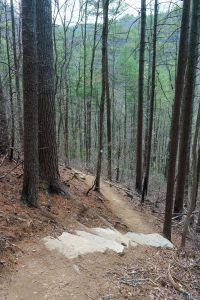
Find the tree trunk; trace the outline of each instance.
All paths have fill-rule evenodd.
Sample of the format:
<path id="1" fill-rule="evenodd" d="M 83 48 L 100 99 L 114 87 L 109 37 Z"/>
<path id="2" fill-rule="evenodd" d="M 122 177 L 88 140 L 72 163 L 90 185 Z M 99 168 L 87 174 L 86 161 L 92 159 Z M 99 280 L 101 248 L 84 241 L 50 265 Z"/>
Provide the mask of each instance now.
<path id="1" fill-rule="evenodd" d="M 103 18 L 102 39 L 102 86 L 101 99 L 99 117 L 99 125 L 98 144 L 98 148 L 99 146 L 98 153 L 98 157 L 96 173 L 95 184 L 95 190 L 99 192 L 100 192 L 100 182 L 101 168 L 103 149 L 103 128 L 104 108 L 106 92 L 106 71 L 107 65 L 106 67 L 107 52 L 107 48 L 108 28 L 108 14 L 105 12 L 108 11 L 109 4 L 109 0 L 102 0 L 103 10 Z"/>
<path id="2" fill-rule="evenodd" d="M 146 167 L 147 159 L 148 141 L 148 133 L 149 115 L 150 102 L 151 94 L 151 79 L 152 61 L 151 63 L 152 54 L 151 56 L 152 50 L 152 44 L 151 39 L 152 41 L 151 32 L 148 37 L 148 58 L 148 75 L 147 92 L 146 111 L 145 124 L 145 128 L 144 147 L 144 155 L 143 168 L 145 171 Z M 152 23 L 152 14 L 150 19 L 151 23 Z M 152 24 L 151 25 L 150 23 L 150 28 L 152 28 Z"/>
<path id="3" fill-rule="evenodd" d="M 194 11 L 198 9 L 198 0 L 193 0 L 193 10 L 191 29 L 190 36 L 188 57 L 187 70 L 186 72 L 185 87 L 183 99 L 183 113 L 180 136 L 179 157 L 178 170 L 176 191 L 175 202 L 175 212 L 181 213 L 183 209 L 184 195 L 185 184 L 187 169 L 188 148 L 189 144 L 190 137 L 190 133 L 192 118 L 192 113 L 194 97 L 195 81 L 195 76 L 196 72 L 195 72 L 197 61 L 198 39 L 198 28 L 199 24 L 197 16 L 197 12 Z"/>
<path id="4" fill-rule="evenodd" d="M 84 139 L 86 158 L 85 156 L 86 162 L 87 167 L 89 162 L 88 143 L 88 132 L 87 128 L 88 112 L 88 99 L 86 99 L 87 93 L 86 88 L 87 90 L 87 74 L 86 70 L 87 58 L 87 27 L 88 9 L 88 0 L 85 1 L 84 18 L 84 26 L 83 45 L 83 83 L 84 109 Z"/>
<path id="5" fill-rule="evenodd" d="M 182 234 L 181 247 L 184 247 L 186 242 L 186 238 L 188 230 L 188 228 L 192 214 L 195 210 L 196 206 L 197 194 L 198 188 L 197 190 L 198 184 L 198 159 L 197 148 L 199 135 L 200 127 L 200 105 L 199 105 L 195 131 L 193 144 L 192 151 L 192 183 L 191 202 L 190 207 L 189 207 Z"/>
<path id="6" fill-rule="evenodd" d="M 141 0 L 141 19 L 140 40 L 140 47 L 139 68 L 139 72 L 138 93 L 138 109 L 137 130 L 137 144 L 136 165 L 136 184 L 135 188 L 137 192 L 141 194 L 142 192 L 142 157 L 143 129 L 143 109 L 144 87 L 144 73 L 145 51 L 145 41 L 146 19 L 146 0 Z"/>
<path id="7" fill-rule="evenodd" d="M 68 79 L 66 75 L 65 82 L 66 87 L 65 106 L 65 119 L 64 134 L 65 132 L 64 143 L 65 151 L 66 163 L 65 161 L 66 166 L 69 166 L 69 88 Z"/>
<path id="8" fill-rule="evenodd" d="M 87 125 L 88 143 L 88 161 L 90 164 L 91 160 L 91 149 L 92 145 L 91 130 L 91 122 L 92 118 L 91 116 L 92 110 L 91 112 L 92 107 L 93 93 L 93 86 L 94 68 L 94 64 L 96 51 L 97 45 L 96 46 L 97 32 L 97 27 L 98 23 L 99 11 L 100 0 L 97 0 L 96 18 L 95 20 L 94 31 L 93 42 L 92 53 L 90 69 L 90 98 L 87 103 L 87 117 L 88 117 L 87 121 Z"/>
<path id="9" fill-rule="evenodd" d="M 120 166 L 121 150 L 121 144 L 122 146 L 121 139 L 121 122 L 118 126 L 118 142 L 117 157 L 117 161 L 116 176 L 116 182 L 120 182 Z"/>
<path id="10" fill-rule="evenodd" d="M 38 208 L 38 187 L 39 177 L 38 154 L 38 109 L 37 86 L 37 54 L 36 31 L 36 0 L 22 0 L 22 32 L 23 54 L 23 85 L 24 107 L 24 172 L 22 196 L 22 201 L 27 204 Z"/>
<path id="11" fill-rule="evenodd" d="M 49 192 L 58 193 L 63 193 L 61 186 L 58 167 L 58 161 L 56 137 L 56 121 L 55 100 L 54 81 L 53 58 L 52 24 L 51 0 L 37 0 L 36 10 L 37 18 L 37 39 L 38 61 L 38 97 L 39 127 L 39 160 L 40 180 L 45 183 Z"/>
<path id="12" fill-rule="evenodd" d="M 1 77 L 0 78 L 0 154 L 1 154 L 5 155 L 7 152 L 9 148 L 9 137 L 7 119 L 6 112 L 5 99 L 3 94 L 3 90 L 2 86 Z"/>
<path id="13" fill-rule="evenodd" d="M 17 56 L 16 36 L 15 25 L 14 9 L 13 4 L 13 0 L 10 0 L 11 17 L 12 23 L 12 33 L 13 51 L 14 62 L 15 72 L 15 83 L 16 89 L 17 107 L 18 119 L 19 127 L 19 131 L 21 146 L 23 146 L 23 126 L 21 101 L 20 88 L 20 83 L 19 68 L 19 64 Z"/>
<path id="14" fill-rule="evenodd" d="M 179 50 L 177 72 L 176 83 L 175 96 L 173 108 L 173 112 L 171 128 L 170 133 L 169 152 L 169 156 L 167 170 L 167 187 L 166 196 L 165 219 L 163 231 L 164 235 L 169 239 L 171 239 L 171 223 L 173 204 L 173 199 L 175 176 L 176 164 L 178 144 L 179 128 L 180 111 L 182 98 L 183 94 L 183 90 L 185 71 L 186 67 L 188 42 L 187 35 L 188 37 L 189 16 L 190 12 L 190 0 L 187 1 L 185 0 L 183 4 L 183 8 L 182 17 L 180 38 L 179 45 Z"/>
<path id="15" fill-rule="evenodd" d="M 108 43 L 106 39 L 106 46 L 105 44 L 106 50 L 106 63 L 105 61 L 106 67 L 105 74 L 106 94 L 107 114 L 107 152 L 108 174 L 108 178 L 111 182 L 112 178 L 112 143 L 111 124 L 111 101 L 110 94 L 109 81 L 109 77 L 108 52 Z M 108 3 L 105 3 L 104 10 L 105 17 L 107 21 L 106 23 L 107 29 L 106 27 L 107 33 L 107 40 L 108 38 L 108 14 L 109 1 L 107 1 Z"/>
<path id="16" fill-rule="evenodd" d="M 6 50 L 7 54 L 8 70 L 8 74 L 9 92 L 10 102 L 11 120 L 11 142 L 10 153 L 9 158 L 11 162 L 13 159 L 14 154 L 15 138 L 15 128 L 14 111 L 14 107 L 13 94 L 12 81 L 11 64 L 10 51 L 9 38 L 9 34 L 8 29 L 9 31 L 8 25 L 7 6 L 6 4 L 5 7 L 5 11 L 6 29 Z"/>
<path id="17" fill-rule="evenodd" d="M 155 0 L 154 11 L 154 21 L 153 40 L 153 48 L 152 67 L 152 76 L 151 91 L 150 108 L 150 112 L 148 130 L 148 138 L 147 157 L 146 168 L 143 186 L 142 194 L 141 203 L 144 203 L 145 195 L 146 195 L 148 190 L 149 176 L 150 167 L 151 155 L 152 138 L 153 124 L 154 108 L 155 88 L 155 84 L 156 64 L 156 54 L 157 34 L 157 29 L 158 9 L 158 0 Z"/>

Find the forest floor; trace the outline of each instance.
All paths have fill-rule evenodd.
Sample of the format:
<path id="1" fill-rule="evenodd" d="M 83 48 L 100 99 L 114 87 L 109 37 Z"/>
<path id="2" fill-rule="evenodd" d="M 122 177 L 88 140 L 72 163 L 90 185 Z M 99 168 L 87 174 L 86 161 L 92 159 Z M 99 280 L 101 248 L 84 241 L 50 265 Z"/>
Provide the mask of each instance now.
<path id="1" fill-rule="evenodd" d="M 40 240 L 44 237 L 49 236 L 57 237 L 65 231 L 72 233 L 76 230 L 85 227 L 113 227 L 123 233 L 130 231 L 148 233 L 156 232 L 161 234 L 162 228 L 162 218 L 158 212 L 152 214 L 151 205 L 140 206 L 139 199 L 135 193 L 132 200 L 127 195 L 125 186 L 111 185 L 103 179 L 102 184 L 102 195 L 92 191 L 86 196 L 87 189 L 93 184 L 93 176 L 62 167 L 60 169 L 62 181 L 70 193 L 70 199 L 55 195 L 50 195 L 41 189 L 40 194 L 41 209 L 28 208 L 20 203 L 20 193 L 22 182 L 22 168 L 5 160 L 0 169 L 0 188 L 1 192 L 0 199 L 0 299 L 11 300 L 17 299 L 24 300 L 40 300 L 45 299 L 52 300 L 56 299 L 67 300 L 78 299 L 82 300 L 93 299 L 97 300 L 132 299 L 193 299 L 200 299 L 200 257 L 197 245 L 191 239 L 187 251 L 179 251 L 178 246 L 180 242 L 178 232 L 174 229 L 173 242 L 176 247 L 170 250 L 143 246 L 128 248 L 122 255 L 111 251 L 83 255 L 71 260 L 55 251 L 48 251 Z M 176 282 L 181 283 L 182 287 L 188 294 L 181 293 L 172 280 L 172 276 Z"/>

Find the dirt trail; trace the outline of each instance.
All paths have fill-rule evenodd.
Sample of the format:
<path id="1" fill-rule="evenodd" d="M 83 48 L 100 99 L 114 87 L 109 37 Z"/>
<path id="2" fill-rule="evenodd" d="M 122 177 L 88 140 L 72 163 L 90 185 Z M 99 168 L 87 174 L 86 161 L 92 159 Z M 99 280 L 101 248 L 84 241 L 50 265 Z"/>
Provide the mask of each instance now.
<path id="1" fill-rule="evenodd" d="M 70 260 L 55 251 L 49 251 L 39 242 L 30 241 L 27 245 L 27 242 L 22 245 L 23 254 L 20 255 L 15 272 L 0 281 L 0 299 L 5 300 L 12 300 L 16 299 L 25 300 L 41 300 L 45 299 L 52 300 L 58 299 L 65 300 L 109 299 L 102 296 L 111 293 L 117 297 L 111 299 L 125 299 L 121 294 L 122 292 L 109 278 L 108 273 L 116 268 L 120 272 L 122 264 L 131 264 L 134 256 L 141 255 L 142 248 L 138 247 L 129 250 L 125 256 L 121 257 L 117 254 L 111 251 L 104 254 L 97 253 L 89 254 Z M 154 232 L 152 228 L 142 215 L 142 213 L 133 210 L 127 200 L 125 199 L 106 183 L 102 181 L 102 193 L 105 198 L 109 200 L 110 206 L 114 213 L 121 219 L 123 223 L 127 225 L 128 229 L 137 232 L 149 233 Z M 93 177 L 87 175 L 86 180 L 89 187 L 93 182 Z M 135 299 L 149 299 L 145 295 L 141 298 L 141 294 L 133 298 Z M 133 299 L 131 295 L 128 299 Z"/>
<path id="2" fill-rule="evenodd" d="M 131 231 L 143 233 L 151 233 L 155 232 L 151 224 L 148 220 L 145 219 L 144 214 L 141 212 L 133 210 L 133 208 L 127 200 L 123 198 L 123 196 L 107 183 L 106 182 L 102 180 L 101 183 L 101 192 L 104 197 L 109 201 L 111 209 L 116 216 L 118 216 L 129 229 Z M 89 186 L 92 186 L 94 182 L 94 177 L 90 175 L 86 175 L 84 174 L 82 175 L 86 176 L 86 181 Z"/>

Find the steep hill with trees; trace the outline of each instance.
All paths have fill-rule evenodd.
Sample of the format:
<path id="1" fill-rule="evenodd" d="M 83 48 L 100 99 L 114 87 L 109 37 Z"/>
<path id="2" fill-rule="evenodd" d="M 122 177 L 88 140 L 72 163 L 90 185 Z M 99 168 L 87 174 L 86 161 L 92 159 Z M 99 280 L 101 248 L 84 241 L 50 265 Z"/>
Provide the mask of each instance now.
<path id="1" fill-rule="evenodd" d="M 169 1 L 153 0 L 149 2 L 142 0 L 133 3 L 129 0 L 20 0 L 0 0 L 0 186 L 2 194 L 0 198 L 0 213 L 3 228 L 0 239 L 0 254 L 4 265 L 4 258 L 8 254 L 7 247 L 16 254 L 14 243 L 26 237 L 21 233 L 14 237 L 18 221 L 27 225 L 29 234 L 41 229 L 40 239 L 46 233 L 56 234 L 57 226 L 60 232 L 74 230 L 94 221 L 94 226 L 110 226 L 123 232 L 134 231 L 127 220 L 142 213 L 141 219 L 147 217 L 155 230 L 174 243 L 178 250 L 170 250 L 176 255 L 182 253 L 194 253 L 195 260 L 193 274 L 196 281 L 199 253 L 200 212 L 199 189 L 200 157 L 199 58 L 200 4 L 198 0 Z M 192 282 L 192 276 L 186 290 L 176 282 L 170 272 L 170 264 L 174 262 L 169 254 L 168 280 L 180 296 L 196 297 L 199 289 Z M 127 210 L 128 217 L 113 206 L 105 204 L 108 200 L 117 202 L 120 208 Z M 74 214 L 72 201 L 82 197 L 77 203 L 80 214 Z M 107 200 L 104 191 L 105 184 L 109 184 L 110 193 Z M 48 220 L 56 226 L 41 227 Z M 113 191 L 117 189 L 120 196 L 115 198 Z M 91 175 L 92 181 L 87 181 L 86 173 Z M 148 227 L 148 222 L 144 222 L 144 228 Z M 88 182 L 83 188 L 83 180 Z M 90 213 L 91 206 L 93 210 L 91 218 Z M 100 210 L 105 211 L 102 217 Z M 64 222 L 69 217 L 70 222 Z M 166 254 L 161 251 L 161 256 Z"/>

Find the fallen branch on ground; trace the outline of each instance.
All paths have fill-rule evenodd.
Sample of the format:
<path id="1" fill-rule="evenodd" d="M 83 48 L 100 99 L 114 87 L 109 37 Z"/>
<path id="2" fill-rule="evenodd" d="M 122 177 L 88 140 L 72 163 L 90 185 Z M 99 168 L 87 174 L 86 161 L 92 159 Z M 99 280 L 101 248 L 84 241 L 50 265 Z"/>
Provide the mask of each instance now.
<path id="1" fill-rule="evenodd" d="M 94 187 L 96 183 L 96 180 L 95 180 L 91 188 L 90 187 L 86 193 L 87 197 L 92 189 L 93 190 Z"/>
<path id="2" fill-rule="evenodd" d="M 20 162 L 13 168 L 5 174 L 0 177 L 0 182 L 3 178 L 4 179 L 17 168 L 23 163 L 22 161 Z"/>
<path id="3" fill-rule="evenodd" d="M 193 300 L 197 300 L 197 299 L 193 297 L 190 293 L 184 290 L 181 284 L 175 281 L 170 272 L 170 265 L 169 263 L 168 272 L 168 278 L 173 287 L 178 291 L 188 298 L 188 299 Z"/>

